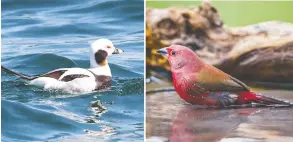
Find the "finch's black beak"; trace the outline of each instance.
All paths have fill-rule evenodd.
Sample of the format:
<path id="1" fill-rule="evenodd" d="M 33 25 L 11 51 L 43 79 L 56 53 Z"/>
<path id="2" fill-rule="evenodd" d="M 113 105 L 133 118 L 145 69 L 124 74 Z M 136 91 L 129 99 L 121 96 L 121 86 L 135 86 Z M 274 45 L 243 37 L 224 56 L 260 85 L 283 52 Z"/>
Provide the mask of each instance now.
<path id="1" fill-rule="evenodd" d="M 155 51 L 158 53 L 166 57 L 167 57 L 168 53 L 167 52 L 167 48 L 162 48 L 162 49 Z"/>
<path id="2" fill-rule="evenodd" d="M 124 52 L 124 51 L 118 48 L 115 48 L 114 52 L 111 54 L 120 54 Z"/>

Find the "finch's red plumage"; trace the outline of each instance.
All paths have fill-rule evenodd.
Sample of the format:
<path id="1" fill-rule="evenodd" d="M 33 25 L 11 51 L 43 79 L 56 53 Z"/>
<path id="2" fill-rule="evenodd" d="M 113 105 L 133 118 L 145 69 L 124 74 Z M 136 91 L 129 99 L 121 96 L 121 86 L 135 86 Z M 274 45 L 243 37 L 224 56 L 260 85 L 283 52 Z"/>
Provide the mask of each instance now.
<path id="1" fill-rule="evenodd" d="M 248 86 L 247 86 L 242 82 L 235 78 L 212 66 L 204 63 L 200 59 L 193 51 L 186 47 L 178 45 L 172 45 L 172 46 L 159 50 L 159 53 L 163 53 L 167 54 L 167 57 L 171 67 L 173 82 L 176 91 L 183 100 L 192 104 L 196 104 L 210 106 L 215 106 L 224 107 L 232 105 L 239 105 L 253 103 L 263 104 L 270 105 L 276 104 L 283 105 L 293 105 L 290 103 L 286 102 L 272 98 L 260 95 L 250 91 Z"/>

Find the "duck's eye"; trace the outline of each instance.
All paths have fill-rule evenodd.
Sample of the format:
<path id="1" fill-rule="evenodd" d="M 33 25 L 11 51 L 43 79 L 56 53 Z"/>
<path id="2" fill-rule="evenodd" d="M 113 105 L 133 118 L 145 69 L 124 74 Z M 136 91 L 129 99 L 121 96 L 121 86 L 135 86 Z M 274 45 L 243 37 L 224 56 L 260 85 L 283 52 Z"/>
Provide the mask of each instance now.
<path id="1" fill-rule="evenodd" d="M 171 53 L 172 56 L 176 55 L 176 53 L 177 52 L 173 51 Z"/>
<path id="2" fill-rule="evenodd" d="M 111 48 L 111 46 L 107 46 L 107 48 Z"/>

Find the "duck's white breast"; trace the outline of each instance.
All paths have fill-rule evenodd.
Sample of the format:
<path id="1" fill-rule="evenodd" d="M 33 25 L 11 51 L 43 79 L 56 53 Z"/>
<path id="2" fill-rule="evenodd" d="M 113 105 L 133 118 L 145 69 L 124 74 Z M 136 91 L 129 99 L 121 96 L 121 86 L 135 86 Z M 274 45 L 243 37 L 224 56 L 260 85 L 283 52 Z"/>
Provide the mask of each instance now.
<path id="1" fill-rule="evenodd" d="M 38 86 L 44 88 L 44 90 L 50 90 L 54 91 L 54 90 L 63 92 L 72 93 L 84 93 L 91 92 L 95 90 L 96 84 L 95 80 L 89 77 L 79 78 L 77 78 L 71 81 L 65 82 L 57 80 L 53 78 L 45 77 L 40 77 L 29 82 L 29 84 Z"/>
<path id="2" fill-rule="evenodd" d="M 40 77 L 33 80 L 29 82 L 29 84 L 37 86 L 42 87 L 46 90 L 56 90 L 69 93 L 84 93 L 91 92 L 96 89 L 96 82 L 95 77 L 92 73 L 85 69 L 79 68 L 71 68 L 63 74 L 62 75 L 58 80 L 50 77 Z M 87 77 L 77 78 L 67 82 L 61 81 L 63 77 L 70 75 L 76 75 L 78 74 L 86 75 L 90 77 Z"/>

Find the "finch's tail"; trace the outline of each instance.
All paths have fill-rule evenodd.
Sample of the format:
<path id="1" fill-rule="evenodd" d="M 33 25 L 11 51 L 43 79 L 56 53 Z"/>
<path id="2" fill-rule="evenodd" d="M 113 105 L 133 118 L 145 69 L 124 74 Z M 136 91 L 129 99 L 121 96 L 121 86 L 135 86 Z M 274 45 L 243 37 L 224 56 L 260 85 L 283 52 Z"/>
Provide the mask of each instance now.
<path id="1" fill-rule="evenodd" d="M 253 92 L 242 92 L 240 93 L 241 97 L 238 98 L 238 102 L 241 104 L 246 103 L 254 103 L 268 105 L 276 105 L 289 106 L 293 106 L 293 103 L 286 101 L 281 100 L 271 97 L 269 97 L 257 94 Z"/>
<path id="2" fill-rule="evenodd" d="M 35 76 L 23 75 L 25 74 L 18 73 L 7 68 L 1 65 L 1 70 L 2 70 L 7 73 L 14 75 L 20 78 L 28 81 L 32 80 L 36 78 Z"/>

